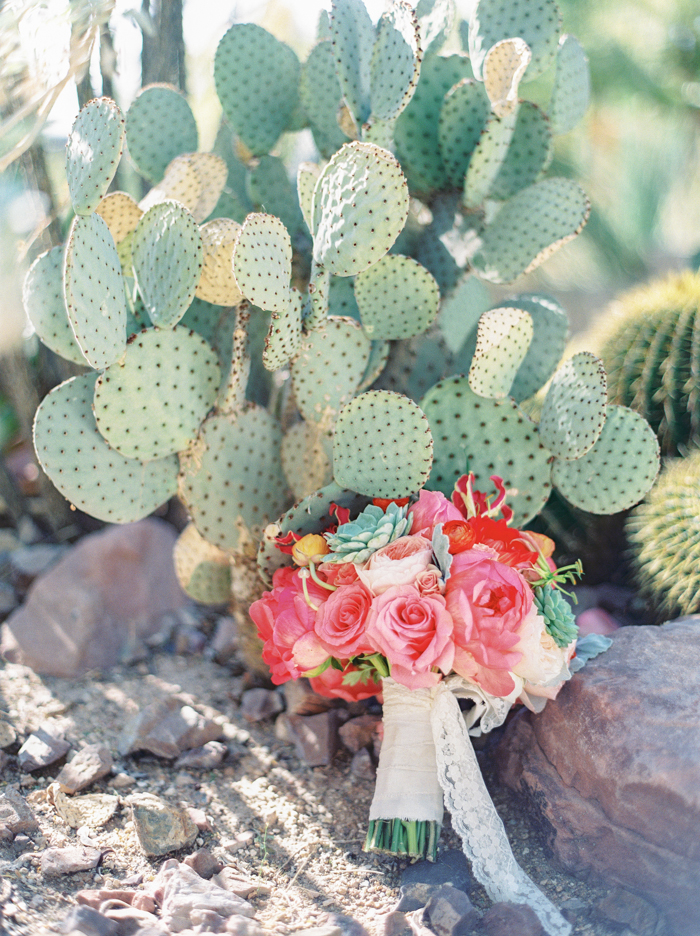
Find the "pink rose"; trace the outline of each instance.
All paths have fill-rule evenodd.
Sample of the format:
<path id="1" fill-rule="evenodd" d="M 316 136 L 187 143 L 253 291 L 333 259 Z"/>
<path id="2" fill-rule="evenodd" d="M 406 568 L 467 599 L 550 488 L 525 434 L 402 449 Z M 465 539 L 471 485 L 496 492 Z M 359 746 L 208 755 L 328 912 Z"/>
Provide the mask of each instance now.
<path id="1" fill-rule="evenodd" d="M 272 591 L 264 592 L 261 598 L 250 606 L 249 613 L 258 629 L 258 634 L 264 645 L 262 653 L 263 661 L 270 667 L 272 683 L 279 684 L 300 676 L 304 670 L 312 668 L 325 660 L 328 655 L 324 650 L 320 660 L 318 651 L 319 647 L 314 630 L 316 610 L 307 603 L 298 570 L 286 568 L 274 573 Z M 311 602 L 318 607 L 327 600 L 329 592 L 316 584 L 311 579 L 307 579 L 307 591 Z M 308 662 L 317 658 L 319 662 Z"/>
<path id="2" fill-rule="evenodd" d="M 506 697 L 514 690 L 516 684 L 509 673 L 522 660 L 522 653 L 514 649 L 520 640 L 519 630 L 532 606 L 532 593 L 526 581 L 518 571 L 494 558 L 492 550 L 472 549 L 454 556 L 445 594 L 447 607 L 453 619 L 455 648 L 454 669 L 460 675 L 474 679 L 485 691 L 495 696 Z"/>
<path id="3" fill-rule="evenodd" d="M 452 668 L 454 649 L 452 640 L 453 622 L 446 608 L 445 599 L 439 595 L 421 595 L 413 585 L 400 585 L 389 588 L 374 600 L 369 617 L 366 634 L 373 648 L 386 656 L 390 664 L 392 678 L 411 689 L 431 686 L 440 681 L 441 675 L 433 669 L 438 668 L 446 675 Z"/>
<path id="4" fill-rule="evenodd" d="M 463 516 L 459 509 L 440 492 L 421 489 L 418 501 L 412 505 L 408 512 L 408 516 L 412 518 L 411 533 L 422 535 L 431 538 L 434 527 L 438 524 L 453 520 L 462 520 Z"/>
<path id="5" fill-rule="evenodd" d="M 372 648 L 365 636 L 365 628 L 372 601 L 372 594 L 362 582 L 357 581 L 351 584 L 338 587 L 320 608 L 316 615 L 315 632 L 321 644 L 329 654 L 339 659 L 346 659 L 365 652 L 371 652 Z"/>
<path id="6" fill-rule="evenodd" d="M 365 566 L 357 569 L 360 580 L 369 588 L 373 595 L 380 595 L 392 586 L 412 584 L 418 574 L 427 568 L 431 561 L 432 549 L 431 541 L 423 536 L 403 536 L 373 553 Z"/>
<path id="7" fill-rule="evenodd" d="M 358 579 L 357 571 L 353 563 L 344 563 L 326 562 L 321 564 L 318 568 L 324 575 L 325 580 L 330 584 L 336 586 L 340 586 L 350 584 Z"/>
<path id="8" fill-rule="evenodd" d="M 416 587 L 421 595 L 428 595 L 443 594 L 445 590 L 445 585 L 440 570 L 435 566 L 431 564 L 424 570 L 417 575 L 414 583 Z"/>
<path id="9" fill-rule="evenodd" d="M 348 667 L 343 673 L 331 666 L 326 669 L 320 676 L 309 679 L 312 689 L 321 695 L 333 698 L 337 697 L 349 702 L 359 701 L 379 694 L 382 688 L 380 683 L 372 681 L 366 682 L 359 681 L 353 685 L 349 685 L 343 682 L 345 673 L 355 671 L 356 667 Z"/>

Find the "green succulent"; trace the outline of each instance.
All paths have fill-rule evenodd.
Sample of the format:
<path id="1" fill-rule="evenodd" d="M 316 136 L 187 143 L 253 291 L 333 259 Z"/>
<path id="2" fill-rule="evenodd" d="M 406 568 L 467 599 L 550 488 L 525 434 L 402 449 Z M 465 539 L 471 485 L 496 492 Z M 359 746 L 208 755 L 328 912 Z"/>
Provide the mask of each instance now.
<path id="1" fill-rule="evenodd" d="M 559 647 L 567 647 L 578 635 L 578 628 L 575 621 L 575 617 L 568 602 L 560 590 L 550 585 L 534 587 L 534 603 L 539 614 L 545 619 L 547 631 Z"/>
<path id="2" fill-rule="evenodd" d="M 389 544 L 405 533 L 410 524 L 407 514 L 407 507 L 400 507 L 391 502 L 385 512 L 380 506 L 368 505 L 354 521 L 340 525 L 335 533 L 326 535 L 326 540 L 332 552 L 325 561 L 344 562 L 363 563 L 377 550 Z"/>

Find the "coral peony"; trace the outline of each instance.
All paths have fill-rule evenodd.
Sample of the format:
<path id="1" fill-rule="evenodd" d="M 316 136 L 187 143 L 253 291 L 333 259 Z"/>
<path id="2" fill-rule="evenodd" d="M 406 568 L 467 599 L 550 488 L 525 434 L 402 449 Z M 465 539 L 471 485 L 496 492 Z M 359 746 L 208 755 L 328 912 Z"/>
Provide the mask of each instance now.
<path id="1" fill-rule="evenodd" d="M 438 524 L 453 520 L 462 520 L 463 517 L 459 509 L 440 492 L 421 489 L 418 501 L 412 505 L 408 512 L 408 516 L 411 521 L 410 533 L 414 535 L 423 535 L 431 538 L 434 527 Z"/>
<path id="2" fill-rule="evenodd" d="M 358 569 L 358 577 L 369 588 L 373 595 L 380 595 L 392 586 L 412 584 L 418 574 L 430 565 L 432 554 L 432 545 L 430 540 L 422 536 L 413 535 L 402 537 L 373 553 L 365 566 Z"/>
<path id="3" fill-rule="evenodd" d="M 495 520 L 487 516 L 477 516 L 468 521 L 473 534 L 475 543 L 491 546 L 498 554 L 500 561 L 516 568 L 529 568 L 537 561 L 538 555 L 535 544 L 527 535 L 523 535 L 519 530 L 510 528 L 504 519 Z"/>
<path id="4" fill-rule="evenodd" d="M 310 678 L 310 683 L 313 690 L 323 696 L 343 699 L 348 702 L 353 702 L 368 698 L 381 693 L 381 683 L 372 680 L 366 681 L 358 681 L 353 685 L 349 685 L 343 682 L 345 674 L 356 671 L 356 667 L 350 666 L 343 672 L 330 666 L 319 676 Z"/>
<path id="5" fill-rule="evenodd" d="M 330 585 L 339 586 L 350 584 L 358 579 L 357 570 L 353 562 L 337 563 L 324 562 L 318 567 L 319 571 L 323 573 L 325 579 Z"/>
<path id="6" fill-rule="evenodd" d="M 372 601 L 372 595 L 366 586 L 360 581 L 338 588 L 319 609 L 316 616 L 315 632 L 321 644 L 331 656 L 341 659 L 346 659 L 367 652 L 373 651 L 365 636 L 365 628 Z"/>
<path id="7" fill-rule="evenodd" d="M 400 585 L 389 588 L 374 600 L 367 625 L 367 637 L 374 648 L 386 656 L 390 664 L 392 678 L 411 689 L 432 686 L 442 678 L 437 668 L 447 675 L 452 668 L 454 649 L 452 640 L 453 622 L 446 608 L 445 599 L 440 595 L 421 595 L 413 585 Z"/>

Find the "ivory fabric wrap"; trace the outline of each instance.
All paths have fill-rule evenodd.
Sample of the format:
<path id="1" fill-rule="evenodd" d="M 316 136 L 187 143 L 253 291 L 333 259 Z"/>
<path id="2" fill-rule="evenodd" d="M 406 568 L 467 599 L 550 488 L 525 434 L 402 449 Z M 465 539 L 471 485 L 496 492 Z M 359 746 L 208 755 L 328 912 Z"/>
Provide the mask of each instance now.
<path id="1" fill-rule="evenodd" d="M 452 818 L 452 825 L 462 838 L 464 852 L 471 863 L 474 874 L 492 900 L 529 905 L 537 915 L 549 936 L 569 936 L 572 927 L 520 867 L 514 857 L 502 822 L 487 791 L 469 735 L 490 730 L 503 722 L 513 700 L 490 697 L 477 686 L 457 676 L 450 676 L 429 689 L 410 690 L 389 678 L 383 680 L 384 706 L 384 736 L 377 775 L 377 784 L 369 819 L 395 819 L 442 822 L 443 794 Z M 458 697 L 473 699 L 474 705 L 465 716 L 460 710 Z M 479 719 L 479 728 L 472 727 Z"/>

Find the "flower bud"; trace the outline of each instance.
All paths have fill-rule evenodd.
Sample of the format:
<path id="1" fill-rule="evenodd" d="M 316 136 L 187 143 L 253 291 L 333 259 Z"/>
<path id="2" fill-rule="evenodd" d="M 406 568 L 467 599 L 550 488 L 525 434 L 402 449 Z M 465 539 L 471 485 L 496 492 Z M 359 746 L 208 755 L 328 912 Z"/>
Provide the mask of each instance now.
<path id="1" fill-rule="evenodd" d="M 292 557 L 295 563 L 299 566 L 307 566 L 311 562 L 317 563 L 323 561 L 323 557 L 330 552 L 328 545 L 323 536 L 316 534 L 307 534 L 297 541 L 294 545 L 292 551 Z"/>

